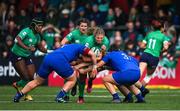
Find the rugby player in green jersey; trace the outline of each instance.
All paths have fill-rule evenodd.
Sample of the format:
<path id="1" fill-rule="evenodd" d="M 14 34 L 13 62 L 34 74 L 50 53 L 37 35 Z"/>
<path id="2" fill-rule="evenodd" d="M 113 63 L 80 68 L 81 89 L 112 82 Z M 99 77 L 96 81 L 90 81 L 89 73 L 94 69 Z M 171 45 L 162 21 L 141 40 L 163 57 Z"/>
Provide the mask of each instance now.
<path id="1" fill-rule="evenodd" d="M 34 78 L 35 70 L 35 66 L 31 58 L 31 55 L 36 49 L 37 48 L 43 52 L 45 52 L 46 54 L 47 50 L 43 47 L 41 45 L 41 38 L 40 36 L 41 30 L 43 26 L 43 21 L 37 18 L 33 18 L 31 23 L 29 27 L 22 29 L 18 35 L 16 36 L 14 45 L 11 50 L 11 54 L 10 59 L 13 64 L 14 67 L 16 71 L 20 76 L 21 80 L 13 83 L 13 87 L 16 88 L 17 92 L 19 90 L 18 87 L 24 87 L 28 82 Z M 25 100 L 33 100 L 31 96 L 30 95 L 26 95 L 25 98 Z"/>
<path id="2" fill-rule="evenodd" d="M 170 39 L 162 33 L 160 29 L 162 28 L 162 24 L 161 22 L 157 20 L 153 20 L 152 23 L 154 29 L 155 30 L 147 34 L 143 41 L 142 45 L 140 46 L 145 48 L 144 52 L 141 57 L 140 60 L 140 64 L 141 76 L 146 69 L 147 69 L 147 73 L 145 78 L 140 83 L 139 80 L 136 84 L 137 87 L 141 90 L 142 94 L 142 96 L 144 96 L 149 93 L 149 90 L 144 87 L 149 83 L 152 75 L 156 69 L 156 68 L 158 64 L 160 55 L 162 51 L 166 51 L 168 49 L 169 45 L 169 41 Z"/>
<path id="3" fill-rule="evenodd" d="M 69 43 L 77 43 L 82 44 L 84 40 L 88 37 L 87 32 L 88 27 L 89 25 L 89 21 L 87 19 L 83 18 L 84 19 L 80 19 L 78 22 L 78 28 L 69 33 L 61 42 L 61 46 L 62 45 Z"/>
<path id="4" fill-rule="evenodd" d="M 74 43 L 83 44 L 84 40 L 88 37 L 87 32 L 87 30 L 89 26 L 89 21 L 87 19 L 84 18 L 80 19 L 79 20 L 77 26 L 78 24 L 78 27 L 67 35 L 61 42 L 61 46 L 68 43 Z M 79 92 L 84 92 L 84 90 L 85 84 L 78 84 L 79 86 Z M 76 85 L 72 88 L 71 93 L 71 95 L 74 95 L 72 96 L 76 95 L 76 90 L 77 82 Z M 67 101 L 69 100 L 69 92 L 68 92 L 64 99 Z"/>
<path id="5" fill-rule="evenodd" d="M 104 52 L 108 50 L 109 46 L 109 41 L 107 37 L 106 38 L 105 33 L 103 29 L 102 28 L 96 27 L 94 31 L 93 35 L 89 36 L 84 42 L 84 46 L 85 45 L 91 49 L 96 55 L 97 61 L 100 60 L 101 60 L 102 56 L 102 52 Z M 91 70 L 91 62 L 92 62 L 89 57 L 82 56 L 83 60 L 83 61 L 87 61 L 85 62 L 83 62 L 75 66 L 74 67 L 78 70 L 79 70 L 80 73 L 79 78 L 81 86 L 83 84 L 84 87 L 82 88 L 83 90 L 80 90 L 79 93 L 79 97 L 77 101 L 77 103 L 84 103 L 84 91 L 87 75 L 87 72 L 92 73 L 90 72 Z M 89 94 L 92 90 L 92 81 L 96 78 L 94 77 L 89 77 L 88 85 L 87 87 L 87 91 Z M 85 72 L 86 74 L 84 74 Z"/>

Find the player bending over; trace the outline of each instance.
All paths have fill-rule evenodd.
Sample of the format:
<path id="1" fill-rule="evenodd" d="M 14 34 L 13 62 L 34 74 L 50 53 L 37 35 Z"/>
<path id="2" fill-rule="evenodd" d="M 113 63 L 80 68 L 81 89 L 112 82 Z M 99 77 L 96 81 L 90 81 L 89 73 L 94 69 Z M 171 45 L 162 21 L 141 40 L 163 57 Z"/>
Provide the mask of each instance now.
<path id="1" fill-rule="evenodd" d="M 72 31 L 61 41 L 61 45 L 63 45 L 69 43 L 74 43 L 83 44 L 84 40 L 88 37 L 87 32 L 88 27 L 89 29 L 89 20 L 85 19 L 86 18 L 82 18 L 77 21 L 78 22 L 77 24 L 77 28 Z M 71 93 L 72 96 L 75 96 L 76 95 L 76 91 L 77 85 L 78 83 L 79 89 L 80 94 L 82 91 L 83 89 L 84 91 L 83 86 L 84 88 L 83 84 L 79 84 L 78 82 L 80 81 L 77 81 L 76 85 L 72 88 Z M 66 97 L 64 98 L 68 101 L 69 99 L 69 92 L 68 92 Z M 66 82 L 65 80 L 64 82 Z"/>
<path id="2" fill-rule="evenodd" d="M 67 80 L 67 81 L 64 85 L 61 90 L 58 94 L 55 100 L 57 101 L 55 102 L 61 102 L 59 103 L 66 102 L 63 97 L 65 97 L 67 92 L 75 85 L 76 81 L 76 74 L 74 70 L 72 68 L 70 64 L 70 63 L 78 58 L 80 54 L 84 55 L 88 55 L 91 56 L 91 60 L 92 60 L 94 65 L 96 65 L 96 58 L 94 53 L 88 48 L 83 45 L 77 44 L 71 44 L 69 45 L 65 45 L 58 49 L 53 52 L 46 55 L 43 61 L 37 74 L 38 74 L 36 78 L 28 83 L 25 87 L 14 96 L 14 102 L 19 102 L 20 98 L 24 96 L 24 95 L 38 86 L 42 84 L 52 71 L 56 71 L 61 77 Z M 96 67 L 93 67 L 92 72 L 92 76 L 95 76 L 97 72 L 97 71 Z"/>
<path id="3" fill-rule="evenodd" d="M 103 78 L 103 82 L 106 88 L 111 94 L 113 97 L 113 98 L 112 102 L 119 103 L 117 102 L 121 102 L 121 100 L 118 94 L 118 92 L 117 94 L 113 85 L 119 86 L 123 86 L 121 85 L 128 87 L 135 95 L 137 99 L 137 101 L 135 102 L 140 103 L 145 102 L 143 97 L 141 96 L 141 92 L 132 84 L 136 83 L 139 80 L 140 76 L 140 70 L 138 66 L 139 65 L 137 61 L 132 57 L 127 55 L 124 53 L 120 51 L 115 51 L 107 53 L 99 63 L 98 61 L 97 68 L 101 67 L 106 64 L 112 68 L 115 72 L 111 75 L 108 75 Z"/>

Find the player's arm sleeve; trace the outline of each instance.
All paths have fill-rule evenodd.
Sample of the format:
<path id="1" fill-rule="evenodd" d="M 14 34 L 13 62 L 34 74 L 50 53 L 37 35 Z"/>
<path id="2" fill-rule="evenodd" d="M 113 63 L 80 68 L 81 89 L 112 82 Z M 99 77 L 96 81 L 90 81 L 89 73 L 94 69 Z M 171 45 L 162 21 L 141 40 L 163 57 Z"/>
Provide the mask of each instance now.
<path id="1" fill-rule="evenodd" d="M 86 47 L 91 48 L 91 46 L 89 38 L 86 38 L 83 43 Z"/>
<path id="2" fill-rule="evenodd" d="M 68 41 L 72 41 L 74 38 L 74 31 L 71 32 L 65 37 Z"/>
<path id="3" fill-rule="evenodd" d="M 164 36 L 164 41 L 163 42 L 164 44 L 170 41 L 170 38 L 166 36 Z"/>
<path id="4" fill-rule="evenodd" d="M 25 37 L 26 37 L 28 33 L 26 29 L 24 29 L 21 31 L 20 32 L 17 36 L 21 38 L 22 41 Z"/>
<path id="5" fill-rule="evenodd" d="M 74 32 L 70 32 L 66 37 L 65 36 L 61 42 L 61 46 L 66 44 L 72 41 L 74 37 Z"/>
<path id="6" fill-rule="evenodd" d="M 102 61 L 104 61 L 106 63 L 110 62 L 109 61 L 109 54 L 105 55 L 102 59 Z"/>
<path id="7" fill-rule="evenodd" d="M 26 29 L 23 29 L 16 37 L 14 42 L 16 43 L 21 47 L 27 50 L 30 48 L 24 44 L 22 40 L 27 36 L 28 32 L 27 33 Z"/>

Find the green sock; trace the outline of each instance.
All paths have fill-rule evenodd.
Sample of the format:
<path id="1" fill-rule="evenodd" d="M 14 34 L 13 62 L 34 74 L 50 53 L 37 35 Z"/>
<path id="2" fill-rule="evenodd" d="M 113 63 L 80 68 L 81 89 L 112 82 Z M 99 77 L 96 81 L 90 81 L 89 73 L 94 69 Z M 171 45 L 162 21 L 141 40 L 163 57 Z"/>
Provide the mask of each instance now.
<path id="1" fill-rule="evenodd" d="M 81 81 L 83 82 L 79 82 L 79 97 L 84 97 L 84 93 L 85 85 L 85 81 Z"/>
<path id="2" fill-rule="evenodd" d="M 17 82 L 17 86 L 24 87 L 28 82 L 29 81 L 21 80 Z"/>
<path id="3" fill-rule="evenodd" d="M 69 90 L 66 94 L 66 96 L 69 96 L 70 95 L 70 91 Z M 64 80 L 64 83 L 68 82 L 66 81 L 68 80 Z"/>

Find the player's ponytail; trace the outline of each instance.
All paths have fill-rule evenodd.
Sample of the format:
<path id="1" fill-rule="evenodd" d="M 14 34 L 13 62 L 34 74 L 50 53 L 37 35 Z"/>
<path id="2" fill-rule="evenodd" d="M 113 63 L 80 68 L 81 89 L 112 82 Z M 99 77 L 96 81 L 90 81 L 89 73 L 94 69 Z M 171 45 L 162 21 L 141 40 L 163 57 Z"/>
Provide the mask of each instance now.
<path id="1" fill-rule="evenodd" d="M 153 20 L 152 23 L 152 27 L 153 25 L 154 30 L 160 30 L 162 26 L 162 23 L 161 22 L 157 20 Z"/>

